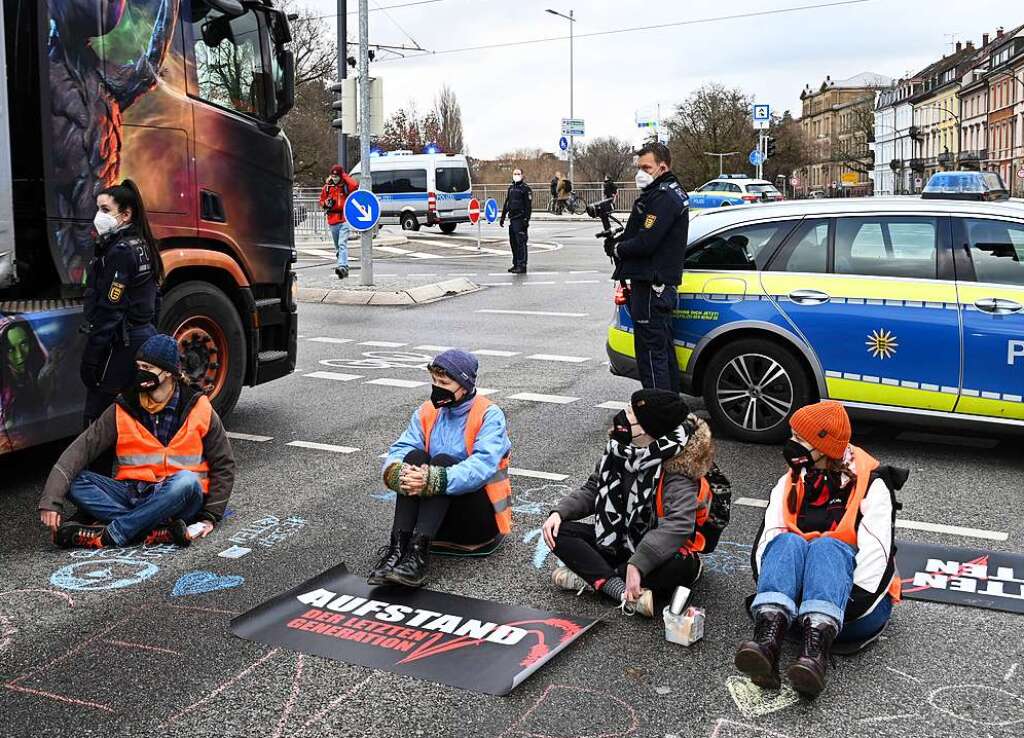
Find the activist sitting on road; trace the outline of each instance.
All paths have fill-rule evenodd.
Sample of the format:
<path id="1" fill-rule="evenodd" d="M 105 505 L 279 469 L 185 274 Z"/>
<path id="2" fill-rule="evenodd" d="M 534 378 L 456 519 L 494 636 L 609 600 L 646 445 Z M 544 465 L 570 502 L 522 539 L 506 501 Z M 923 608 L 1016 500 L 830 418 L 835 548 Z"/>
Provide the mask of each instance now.
<path id="1" fill-rule="evenodd" d="M 803 640 L 801 654 L 786 672 L 795 690 L 812 697 L 824 690 L 829 652 L 854 652 L 876 640 L 889 620 L 893 603 L 900 599 L 900 580 L 896 570 L 893 537 L 896 505 L 895 492 L 906 482 L 908 471 L 882 465 L 863 450 L 850 444 L 851 425 L 843 405 L 833 401 L 824 401 L 799 409 L 790 420 L 793 436 L 784 446 L 783 453 L 789 468 L 773 489 L 752 554 L 752 567 L 758 591 L 750 607 L 755 622 L 753 639 L 740 644 L 735 657 L 736 667 L 763 688 L 779 689 L 778 661 L 784 636 L 794 619 L 800 625 Z"/>
<path id="2" fill-rule="evenodd" d="M 91 548 L 122 547 L 135 543 L 172 543 L 185 547 L 196 537 L 206 537 L 223 516 L 235 477 L 235 465 L 230 444 L 221 422 L 206 396 L 187 384 L 182 377 L 177 342 L 170 336 L 160 334 L 150 337 L 137 352 L 135 386 L 123 391 L 111 406 L 64 451 L 51 472 L 38 506 L 42 523 L 50 529 L 57 546 Z M 94 459 L 112 447 L 115 459 L 113 479 L 85 469 Z M 103 524 L 99 525 L 63 521 L 66 497 L 78 507 L 78 515 Z M 188 523 L 201 522 L 201 530 L 193 529 L 195 536 L 189 532 Z"/>
<path id="3" fill-rule="evenodd" d="M 503 411 L 476 391 L 478 360 L 473 354 L 455 349 L 441 352 L 428 367 L 432 382 L 431 398 L 414 412 L 407 428 L 390 449 L 382 471 L 385 484 L 397 494 L 395 513 L 389 544 L 381 549 L 381 558 L 367 579 L 370 585 L 395 584 L 419 588 L 426 577 L 430 551 L 479 555 L 492 553 L 511 529 L 511 490 L 507 473 L 511 447 Z"/>
<path id="4" fill-rule="evenodd" d="M 564 564 L 552 573 L 553 582 L 560 588 L 577 591 L 592 587 L 622 606 L 625 612 L 635 611 L 650 618 L 656 612 L 654 600 L 668 600 L 676 586 L 692 586 L 703 572 L 699 554 L 713 549 L 727 521 L 711 513 L 712 494 L 706 477 L 714 466 L 714 446 L 707 422 L 691 413 L 679 395 L 668 390 L 646 389 L 633 393 L 629 409 L 620 411 L 614 418 L 607 445 L 594 473 L 581 488 L 562 499 L 541 528 L 546 544 Z M 573 522 L 595 514 L 595 524 Z"/>

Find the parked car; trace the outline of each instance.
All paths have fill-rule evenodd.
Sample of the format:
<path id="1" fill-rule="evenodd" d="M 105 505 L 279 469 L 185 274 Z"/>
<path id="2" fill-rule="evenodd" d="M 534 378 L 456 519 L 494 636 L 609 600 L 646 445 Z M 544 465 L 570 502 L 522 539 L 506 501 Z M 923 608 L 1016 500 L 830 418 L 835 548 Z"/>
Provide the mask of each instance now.
<path id="1" fill-rule="evenodd" d="M 706 183 L 689 194 L 690 207 L 694 209 L 703 209 L 727 206 L 782 201 L 784 198 L 781 192 L 769 181 L 749 178 L 744 175 L 726 175 Z"/>

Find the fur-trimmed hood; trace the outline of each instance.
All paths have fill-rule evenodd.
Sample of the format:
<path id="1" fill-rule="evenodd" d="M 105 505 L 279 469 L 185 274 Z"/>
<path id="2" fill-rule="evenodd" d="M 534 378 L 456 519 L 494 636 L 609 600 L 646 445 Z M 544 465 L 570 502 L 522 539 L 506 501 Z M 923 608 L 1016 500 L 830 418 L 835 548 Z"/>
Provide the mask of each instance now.
<path id="1" fill-rule="evenodd" d="M 694 480 L 699 479 L 706 475 L 714 462 L 714 444 L 709 426 L 706 421 L 692 413 L 688 418 L 694 426 L 694 431 L 681 451 L 674 457 L 663 464 L 665 471 L 669 473 L 681 474 Z"/>

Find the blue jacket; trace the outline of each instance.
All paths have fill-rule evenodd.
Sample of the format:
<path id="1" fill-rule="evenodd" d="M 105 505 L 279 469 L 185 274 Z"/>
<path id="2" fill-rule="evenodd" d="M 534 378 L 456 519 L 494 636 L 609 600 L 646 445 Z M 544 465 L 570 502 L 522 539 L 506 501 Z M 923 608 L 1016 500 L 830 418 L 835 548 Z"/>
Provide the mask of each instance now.
<path id="1" fill-rule="evenodd" d="M 447 469 L 447 495 L 460 495 L 476 491 L 482 488 L 498 470 L 501 459 L 508 453 L 511 447 L 504 414 L 498 406 L 492 404 L 487 410 L 471 456 L 467 452 L 465 441 L 466 422 L 473 400 L 468 400 L 454 407 L 440 409 L 431 436 L 430 455 L 446 454 L 458 459 L 459 463 Z M 389 450 L 383 469 L 395 462 L 402 462 L 409 452 L 427 448 L 418 408 L 414 412 L 406 429 Z"/>

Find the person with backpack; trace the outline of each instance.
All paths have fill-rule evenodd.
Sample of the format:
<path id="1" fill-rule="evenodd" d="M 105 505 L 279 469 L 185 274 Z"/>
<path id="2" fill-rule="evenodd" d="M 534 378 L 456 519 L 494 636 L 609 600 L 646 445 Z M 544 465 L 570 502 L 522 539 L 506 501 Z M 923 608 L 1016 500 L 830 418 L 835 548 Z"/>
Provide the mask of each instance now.
<path id="1" fill-rule="evenodd" d="M 702 576 L 701 554 L 712 552 L 728 519 L 728 484 L 714 466 L 714 447 L 708 424 L 690 411 L 679 395 L 665 390 L 645 389 L 633 393 L 629 408 L 616 414 L 604 452 L 588 482 L 558 503 L 541 529 L 545 542 L 564 564 L 551 574 L 557 587 L 572 591 L 595 590 L 623 607 L 650 618 L 666 603 L 677 586 L 690 587 Z M 712 479 L 722 489 L 719 504 L 713 504 Z M 594 524 L 576 522 L 594 514 Z"/>
<path id="2" fill-rule="evenodd" d="M 339 279 L 346 279 L 349 274 L 348 251 L 348 242 L 350 227 L 345 218 L 344 211 L 347 196 L 358 188 L 358 184 L 339 163 L 332 167 L 320 194 L 319 203 L 325 213 L 336 251 L 336 265 L 335 272 Z"/>
<path id="3" fill-rule="evenodd" d="M 901 581 L 895 565 L 895 513 L 899 508 L 894 495 L 905 484 L 909 471 L 881 465 L 865 451 L 851 444 L 851 424 L 845 408 L 838 402 L 824 401 L 798 409 L 789 420 L 793 434 L 782 450 L 789 469 L 772 489 L 762 525 L 756 537 L 751 561 L 757 592 L 749 604 L 754 621 L 753 638 L 738 645 L 734 665 L 762 689 L 777 689 L 781 686 L 778 664 L 783 641 L 791 625 L 796 623 L 802 635 L 801 653 L 786 671 L 794 690 L 814 698 L 825 688 L 829 653 L 853 653 L 878 639 L 901 595 Z"/>

